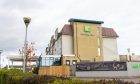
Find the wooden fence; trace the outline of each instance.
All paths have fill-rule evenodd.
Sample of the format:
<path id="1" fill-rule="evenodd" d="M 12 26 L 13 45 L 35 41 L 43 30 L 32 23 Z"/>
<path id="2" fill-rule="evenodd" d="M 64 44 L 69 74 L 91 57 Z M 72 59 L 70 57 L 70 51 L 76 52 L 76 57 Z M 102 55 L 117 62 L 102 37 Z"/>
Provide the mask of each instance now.
<path id="1" fill-rule="evenodd" d="M 47 67 L 40 67 L 39 70 L 39 75 L 46 75 L 55 76 L 62 77 L 66 77 L 70 76 L 70 67 L 68 66 L 49 66 Z"/>

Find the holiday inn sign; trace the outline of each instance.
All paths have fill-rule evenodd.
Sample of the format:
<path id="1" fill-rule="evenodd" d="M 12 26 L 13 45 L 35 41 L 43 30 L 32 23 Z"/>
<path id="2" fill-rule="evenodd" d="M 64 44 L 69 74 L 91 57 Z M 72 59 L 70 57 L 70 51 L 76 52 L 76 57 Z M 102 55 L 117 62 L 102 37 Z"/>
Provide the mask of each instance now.
<path id="1" fill-rule="evenodd" d="M 91 26 L 85 26 L 84 28 L 84 32 L 89 32 L 90 34 L 91 30 Z"/>

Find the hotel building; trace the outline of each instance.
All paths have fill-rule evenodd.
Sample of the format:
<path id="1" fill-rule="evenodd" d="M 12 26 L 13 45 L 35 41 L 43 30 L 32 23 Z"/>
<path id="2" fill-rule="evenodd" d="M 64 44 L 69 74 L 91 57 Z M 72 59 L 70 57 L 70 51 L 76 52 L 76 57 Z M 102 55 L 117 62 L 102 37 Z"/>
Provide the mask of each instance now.
<path id="1" fill-rule="evenodd" d="M 61 65 L 72 65 L 77 63 L 78 62 L 89 62 L 108 61 L 119 61 L 119 57 L 117 47 L 117 40 L 118 36 L 116 32 L 115 32 L 113 28 L 102 27 L 103 21 L 86 20 L 82 19 L 69 19 L 69 24 L 65 24 L 60 32 L 59 32 L 57 28 L 54 35 L 52 35 L 50 42 L 47 47 L 46 50 L 46 55 L 60 55 L 61 61 Z"/>

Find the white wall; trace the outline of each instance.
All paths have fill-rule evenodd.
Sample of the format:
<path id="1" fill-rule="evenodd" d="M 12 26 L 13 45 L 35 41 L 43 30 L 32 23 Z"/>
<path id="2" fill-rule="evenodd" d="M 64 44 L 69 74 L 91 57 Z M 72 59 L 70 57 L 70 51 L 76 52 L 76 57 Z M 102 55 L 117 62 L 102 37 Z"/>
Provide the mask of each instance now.
<path id="1" fill-rule="evenodd" d="M 57 41 L 55 42 L 54 47 L 54 55 L 61 55 L 62 51 L 62 37 L 59 37 Z"/>
<path id="2" fill-rule="evenodd" d="M 62 35 L 62 55 L 69 55 L 73 54 L 73 40 L 72 36 L 68 35 Z"/>
<path id="3" fill-rule="evenodd" d="M 140 76 L 140 62 L 127 62 L 128 75 L 129 76 Z M 136 63 L 138 66 L 138 68 L 134 68 L 131 66 L 135 65 Z"/>
<path id="4" fill-rule="evenodd" d="M 117 46 L 117 39 L 115 38 L 103 38 L 103 51 L 104 61 L 110 61 L 119 60 L 119 58 Z"/>
<path id="5" fill-rule="evenodd" d="M 126 76 L 129 75 L 127 73 L 129 72 L 125 71 L 77 71 L 76 73 L 76 77 L 120 77 L 123 76 L 121 77 Z"/>

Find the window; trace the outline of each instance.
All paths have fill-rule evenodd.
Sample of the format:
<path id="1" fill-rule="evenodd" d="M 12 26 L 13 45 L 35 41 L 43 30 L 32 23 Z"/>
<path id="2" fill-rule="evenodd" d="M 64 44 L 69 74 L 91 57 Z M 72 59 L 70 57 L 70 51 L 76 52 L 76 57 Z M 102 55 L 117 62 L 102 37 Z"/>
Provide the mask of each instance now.
<path id="1" fill-rule="evenodd" d="M 97 34 L 99 38 L 100 35 L 100 28 L 97 28 Z"/>
<path id="2" fill-rule="evenodd" d="M 46 66 L 46 62 L 45 58 L 42 58 L 41 63 L 42 66 Z"/>
<path id="3" fill-rule="evenodd" d="M 56 65 L 61 65 L 61 63 L 60 58 L 56 57 L 53 63 L 53 65 L 58 66 Z"/>
<path id="4" fill-rule="evenodd" d="M 100 47 L 100 38 L 98 36 L 98 47 Z"/>
<path id="5" fill-rule="evenodd" d="M 97 28 L 97 37 L 98 41 L 97 39 L 98 43 L 98 56 L 102 55 L 101 54 L 101 50 L 100 46 L 101 48 L 100 43 L 100 28 Z"/>
<path id="6" fill-rule="evenodd" d="M 54 57 L 49 57 L 49 66 L 52 65 L 53 65 L 54 59 Z"/>
<path id="7" fill-rule="evenodd" d="M 61 64 L 60 59 L 60 57 L 41 57 L 40 66 L 46 66 L 59 65 Z"/>
<path id="8" fill-rule="evenodd" d="M 101 54 L 100 48 L 98 48 L 98 56 L 102 55 Z"/>
<path id="9" fill-rule="evenodd" d="M 66 60 L 66 65 L 70 65 L 70 60 Z"/>
<path id="10" fill-rule="evenodd" d="M 74 65 L 76 65 L 77 61 L 78 60 L 73 60 L 72 63 Z"/>
<path id="11" fill-rule="evenodd" d="M 98 47 L 100 47 L 100 30 L 101 29 L 97 28 L 97 33 L 98 43 Z"/>

